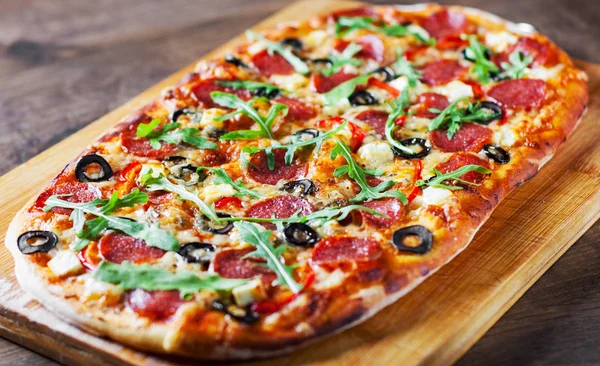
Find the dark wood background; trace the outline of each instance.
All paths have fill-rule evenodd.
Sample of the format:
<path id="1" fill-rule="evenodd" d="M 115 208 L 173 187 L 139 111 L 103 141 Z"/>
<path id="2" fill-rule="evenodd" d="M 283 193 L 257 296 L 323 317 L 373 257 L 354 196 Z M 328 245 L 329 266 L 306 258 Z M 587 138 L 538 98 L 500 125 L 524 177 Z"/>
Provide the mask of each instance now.
<path id="1" fill-rule="evenodd" d="M 0 0 L 0 175 L 83 127 L 152 85 L 290 3 L 284 0 L 132 0 L 128 1 L 110 0 Z M 600 223 L 597 223 L 557 262 L 458 363 L 463 365 L 568 364 L 600 364 Z M 575 57 L 600 64 L 600 6 L 596 0 L 439 0 L 443 3 L 473 6 L 515 21 L 531 23 Z M 0 365 L 52 365 L 56 363 L 15 344 L 0 338 Z M 394 1 L 370 1 L 374 3 L 394 3 Z"/>

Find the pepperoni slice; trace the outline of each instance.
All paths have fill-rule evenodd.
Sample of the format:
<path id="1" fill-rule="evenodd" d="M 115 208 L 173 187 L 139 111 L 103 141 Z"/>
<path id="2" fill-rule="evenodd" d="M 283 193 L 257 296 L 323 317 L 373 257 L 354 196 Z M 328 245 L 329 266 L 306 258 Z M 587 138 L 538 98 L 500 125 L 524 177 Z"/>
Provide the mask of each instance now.
<path id="1" fill-rule="evenodd" d="M 217 253 L 214 258 L 213 265 L 214 271 L 225 278 L 238 278 L 242 279 L 260 276 L 263 283 L 268 284 L 274 281 L 277 276 L 273 271 L 261 265 L 261 262 L 252 257 L 248 258 L 242 258 L 254 250 L 249 248 L 250 249 L 230 250 L 225 250 Z"/>
<path id="2" fill-rule="evenodd" d="M 357 76 L 356 74 L 346 73 L 340 71 L 328 77 L 327 76 L 315 74 L 311 77 L 313 85 L 315 89 L 318 93 L 325 93 L 329 91 L 340 84 Z"/>
<path id="3" fill-rule="evenodd" d="M 435 130 L 430 133 L 430 139 L 432 144 L 443 151 L 449 152 L 468 151 L 477 152 L 481 150 L 486 143 L 489 143 L 493 133 L 489 128 L 473 123 L 468 123 L 461 126 L 459 130 L 455 134 L 452 139 L 448 139 L 447 131 L 441 129 Z"/>
<path id="4" fill-rule="evenodd" d="M 153 191 L 147 192 L 148 196 L 148 203 L 153 205 L 157 205 L 165 203 L 175 198 L 177 196 L 173 193 L 167 192 L 168 191 L 159 190 L 157 191 Z"/>
<path id="5" fill-rule="evenodd" d="M 123 149 L 127 152 L 137 156 L 152 158 L 160 160 L 172 154 L 177 149 L 177 145 L 161 142 L 161 147 L 158 149 L 154 149 L 151 145 L 149 140 L 145 138 L 137 138 L 137 128 L 140 123 L 148 123 L 152 120 L 148 116 L 144 116 L 135 122 L 129 124 L 121 133 L 121 141 Z"/>
<path id="6" fill-rule="evenodd" d="M 62 197 L 60 198 L 63 200 L 75 203 L 89 202 L 93 200 L 101 197 L 101 191 L 96 187 L 90 184 L 74 181 L 68 181 L 46 189 L 36 200 L 34 207 L 40 209 L 44 208 L 47 199 L 54 195 L 71 195 Z M 57 207 L 50 209 L 50 212 L 61 214 L 70 215 L 72 209 Z"/>
<path id="7" fill-rule="evenodd" d="M 265 152 L 262 151 L 252 156 L 250 160 L 251 164 L 248 169 L 248 175 L 254 180 L 260 183 L 275 185 L 281 180 L 289 180 L 301 177 L 306 174 L 307 166 L 304 164 L 299 164 L 295 159 L 290 165 L 286 165 L 284 159 L 286 151 L 278 148 L 273 151 L 275 159 L 275 165 L 274 170 L 270 170 L 268 166 L 268 161 Z"/>
<path id="8" fill-rule="evenodd" d="M 382 250 L 379 242 L 375 240 L 367 238 L 359 238 L 344 236 L 338 236 L 328 238 L 319 242 L 315 247 L 312 256 L 312 261 L 316 263 L 333 263 L 351 261 L 369 261 L 378 259 L 382 255 Z"/>
<path id="9" fill-rule="evenodd" d="M 305 121 L 313 118 L 317 116 L 317 110 L 313 107 L 297 99 L 284 96 L 280 96 L 282 97 L 275 98 L 274 101 L 286 105 L 288 108 L 288 113 L 285 118 L 286 120 L 291 121 Z"/>
<path id="10" fill-rule="evenodd" d="M 387 120 L 389 114 L 387 112 L 378 110 L 367 110 L 358 114 L 355 118 L 367 124 L 373 128 L 378 135 L 385 136 L 385 127 Z"/>
<path id="11" fill-rule="evenodd" d="M 516 79 L 504 81 L 494 86 L 488 93 L 488 95 L 507 107 L 518 108 L 524 108 L 537 107 L 543 102 L 546 91 L 546 82 L 542 80 L 532 79 Z"/>
<path id="12" fill-rule="evenodd" d="M 458 153 L 451 156 L 450 159 L 443 163 L 437 165 L 436 169 L 443 173 L 446 173 L 454 171 L 465 165 L 479 165 L 485 167 L 489 169 L 490 167 L 488 162 L 482 159 L 475 155 L 466 153 Z M 472 171 L 461 176 L 458 178 L 477 184 L 482 182 L 487 176 L 478 172 Z"/>
<path id="13" fill-rule="evenodd" d="M 217 83 L 218 80 L 214 79 L 207 79 L 199 82 L 192 87 L 191 86 L 191 91 L 196 100 L 200 102 L 204 108 L 212 108 L 219 107 L 214 103 L 210 94 L 215 91 L 225 92 L 234 94 L 244 100 L 248 100 L 251 96 L 247 89 L 235 89 L 226 87 Z"/>
<path id="14" fill-rule="evenodd" d="M 369 7 L 357 7 L 359 8 L 345 9 L 332 12 L 331 16 L 336 20 L 341 17 L 377 17 L 377 13 L 373 8 Z"/>
<path id="15" fill-rule="evenodd" d="M 462 67 L 456 60 L 443 59 L 430 62 L 423 66 L 422 71 L 422 79 L 424 83 L 430 86 L 440 85 L 445 84 L 460 77 L 466 72 L 466 68 Z"/>
<path id="16" fill-rule="evenodd" d="M 297 212 L 301 215 L 306 215 L 312 213 L 313 211 L 312 205 L 305 199 L 289 195 L 283 195 L 258 202 L 251 207 L 246 214 L 248 217 L 263 218 L 286 218 L 290 217 Z M 268 229 L 274 229 L 276 225 L 265 222 L 264 226 Z"/>
<path id="17" fill-rule="evenodd" d="M 432 37 L 439 38 L 455 36 L 460 36 L 461 33 L 466 33 L 472 25 L 464 14 L 450 11 L 444 9 L 432 14 L 423 22 L 422 26 Z"/>
<path id="18" fill-rule="evenodd" d="M 262 75 L 269 76 L 277 74 L 282 75 L 289 75 L 295 72 L 294 68 L 284 57 L 277 53 L 269 54 L 267 50 L 263 50 L 252 57 L 252 61 L 253 65 L 257 68 Z"/>
<path id="19" fill-rule="evenodd" d="M 149 318 L 153 320 L 160 320 L 168 318 L 176 312 L 180 305 L 185 301 L 181 299 L 179 291 L 173 290 L 162 290 L 148 291 L 140 289 L 136 289 L 125 294 L 125 301 L 128 307 L 136 313 L 141 316 Z"/>
<path id="20" fill-rule="evenodd" d="M 167 252 L 164 250 L 146 245 L 144 241 L 133 237 L 123 233 L 113 232 L 102 237 L 98 244 L 100 254 L 105 260 L 116 263 L 121 263 L 124 261 L 129 261 L 135 263 L 141 263 L 160 258 Z"/>
<path id="21" fill-rule="evenodd" d="M 419 104 L 419 108 L 415 115 L 418 117 L 427 118 L 431 119 L 436 117 L 437 113 L 429 111 L 430 108 L 434 108 L 440 110 L 444 110 L 450 104 L 447 98 L 441 94 L 433 93 L 424 93 L 419 96 L 417 102 Z"/>
<path id="22" fill-rule="evenodd" d="M 494 62 L 499 66 L 501 66 L 502 62 L 509 62 L 508 56 L 515 51 L 519 51 L 528 56 L 533 57 L 532 66 L 551 65 L 557 61 L 554 53 L 550 52 L 550 47 L 532 38 L 521 38 L 519 41 L 504 51 L 493 58 Z"/>
<path id="23" fill-rule="evenodd" d="M 389 218 L 374 215 L 365 211 L 360 211 L 364 222 L 368 225 L 376 227 L 388 227 L 399 221 L 404 207 L 398 199 L 392 197 L 366 202 L 363 206 L 388 216 Z"/>
<path id="24" fill-rule="evenodd" d="M 381 38 L 377 36 L 372 34 L 368 34 L 357 39 L 354 42 L 363 48 L 358 52 L 356 56 L 364 58 L 372 59 L 381 63 L 384 59 L 385 53 L 385 47 L 383 42 Z M 343 40 L 338 40 L 334 47 L 338 52 L 343 52 L 350 42 Z"/>

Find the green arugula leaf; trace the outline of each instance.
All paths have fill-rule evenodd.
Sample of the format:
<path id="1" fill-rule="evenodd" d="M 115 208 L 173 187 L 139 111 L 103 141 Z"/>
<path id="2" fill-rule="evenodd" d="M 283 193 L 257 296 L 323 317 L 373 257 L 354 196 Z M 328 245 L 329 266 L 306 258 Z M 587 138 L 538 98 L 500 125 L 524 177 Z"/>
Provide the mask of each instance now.
<path id="1" fill-rule="evenodd" d="M 457 104 L 463 101 L 467 101 L 467 98 L 461 98 L 452 103 L 442 111 L 432 108 L 428 110 L 434 113 L 440 113 L 431 122 L 429 129 L 431 131 L 444 127 L 447 129 L 447 133 L 448 139 L 452 139 L 456 133 L 464 123 L 479 120 L 487 120 L 499 116 L 500 114 L 481 107 L 480 103 L 473 104 L 469 102 L 466 108 L 458 108 Z"/>
<path id="2" fill-rule="evenodd" d="M 421 187 L 425 186 L 448 189 L 449 190 L 462 190 L 464 187 L 456 186 L 451 186 L 443 184 L 446 180 L 453 180 L 467 184 L 474 185 L 479 185 L 459 178 L 460 176 L 470 172 L 474 171 L 478 172 L 482 174 L 488 174 L 492 173 L 492 171 L 482 166 L 476 165 L 466 165 L 454 171 L 446 173 L 442 173 L 436 169 L 433 169 L 435 176 L 430 179 L 426 180 L 418 180 L 416 185 Z"/>
<path id="3" fill-rule="evenodd" d="M 356 54 L 362 50 L 362 46 L 354 43 L 350 43 L 344 50 L 341 54 L 337 55 L 331 55 L 328 59 L 332 62 L 331 66 L 330 66 L 322 71 L 322 75 L 329 76 L 339 71 L 341 67 L 348 64 L 354 66 L 360 66 L 362 63 L 362 61 L 353 58 Z"/>
<path id="4" fill-rule="evenodd" d="M 361 188 L 361 190 L 357 196 L 349 200 L 351 202 L 360 202 L 369 199 L 377 199 L 387 197 L 393 197 L 398 199 L 405 205 L 409 203 L 404 193 L 397 191 L 386 191 L 396 183 L 393 181 L 385 181 L 381 183 L 376 187 L 372 187 L 367 183 L 365 174 L 370 172 L 365 170 L 356 163 L 353 158 L 350 149 L 343 142 L 336 138 L 337 145 L 331 152 L 330 156 L 332 160 L 336 159 L 338 155 L 342 155 L 348 164 L 337 168 L 334 172 L 334 176 L 339 177 L 345 174 L 358 183 Z"/>
<path id="5" fill-rule="evenodd" d="M 248 140 L 260 137 L 273 138 L 272 125 L 279 114 L 283 111 L 282 116 L 286 116 L 289 108 L 285 105 L 280 103 L 276 103 L 272 105 L 266 117 L 261 116 L 258 112 L 252 105 L 255 99 L 245 102 L 235 95 L 217 91 L 211 92 L 211 97 L 216 104 L 232 109 L 236 109 L 237 111 L 215 119 L 221 121 L 228 119 L 234 114 L 241 113 L 246 115 L 253 119 L 258 125 L 261 130 L 245 130 L 235 131 L 227 133 L 219 138 L 222 140 Z"/>
<path id="6" fill-rule="evenodd" d="M 133 265 L 129 261 L 125 261 L 120 264 L 103 261 L 93 273 L 92 275 L 94 279 L 116 285 L 121 289 L 125 290 L 136 289 L 141 289 L 149 291 L 156 290 L 176 290 L 180 292 L 181 298 L 188 298 L 194 294 L 202 290 L 217 291 L 230 291 L 234 288 L 247 282 L 246 280 L 240 279 L 232 279 L 224 278 L 216 274 L 211 274 L 203 277 L 199 277 L 190 272 L 182 272 L 174 273 L 164 269 L 154 267 L 148 264 L 138 265 Z"/>
<path id="7" fill-rule="evenodd" d="M 281 258 L 282 254 L 288 247 L 280 244 L 277 248 L 270 242 L 271 230 L 265 230 L 254 224 L 246 222 L 237 222 L 233 224 L 238 230 L 243 241 L 255 246 L 256 250 L 246 255 L 245 257 L 258 257 L 266 260 L 265 266 L 275 272 L 278 278 L 276 283 L 288 287 L 293 293 L 297 293 L 302 290 L 302 286 L 295 281 L 293 277 L 293 272 L 294 266 L 289 266 L 284 263 Z"/>
<path id="8" fill-rule="evenodd" d="M 499 72 L 498 67 L 490 60 L 485 56 L 487 49 L 485 46 L 478 42 L 476 35 L 472 35 L 467 37 L 470 45 L 465 49 L 465 54 L 469 59 L 473 59 L 474 61 L 473 71 L 477 76 L 480 82 L 484 84 L 490 82 L 490 73 L 495 73 Z"/>
<path id="9" fill-rule="evenodd" d="M 320 226 L 324 224 L 325 222 L 333 220 L 340 221 L 345 219 L 351 212 L 355 210 L 368 212 L 373 215 L 388 218 L 389 216 L 361 205 L 350 205 L 346 206 L 336 206 L 317 211 L 305 216 L 300 216 L 300 209 L 288 218 L 266 218 L 244 217 L 233 217 L 223 218 L 224 221 L 229 221 L 233 222 L 240 221 L 244 221 L 260 223 L 273 223 L 277 224 L 300 223 L 305 223 L 311 225 Z"/>
<path id="10" fill-rule="evenodd" d="M 287 62 L 291 64 L 294 68 L 296 72 L 303 74 L 309 74 L 310 70 L 306 63 L 303 61 L 290 50 L 279 43 L 268 40 L 260 35 L 255 33 L 250 30 L 247 30 L 246 33 L 247 38 L 251 41 L 256 40 L 265 45 L 270 53 L 275 52 L 279 54 L 286 59 Z"/>
<path id="11" fill-rule="evenodd" d="M 176 122 L 168 123 L 160 129 L 156 131 L 153 130 L 161 123 L 160 119 L 155 119 L 146 124 L 143 123 L 138 125 L 137 132 L 137 137 L 142 138 L 148 138 L 153 149 L 161 149 L 161 141 L 162 141 L 172 144 L 178 144 L 182 142 L 196 147 L 200 149 L 217 149 L 218 147 L 216 143 L 207 140 L 199 136 L 200 132 L 197 128 L 186 128 L 170 133 L 172 131 L 180 127 L 182 125 Z"/>
<path id="12" fill-rule="evenodd" d="M 233 187 L 237 192 L 234 196 L 243 196 L 245 195 L 256 198 L 264 198 L 257 191 L 253 190 L 247 188 L 244 183 L 239 179 L 234 181 L 228 175 L 224 169 L 220 168 L 200 167 L 199 170 L 204 169 L 208 170 L 213 173 L 218 177 L 214 179 L 214 184 L 227 184 Z"/>
<path id="13" fill-rule="evenodd" d="M 267 94 L 276 91 L 289 92 L 275 85 L 265 83 L 246 80 L 238 80 L 236 81 L 216 81 L 216 83 L 224 86 L 229 87 L 236 89 L 245 89 L 251 91 L 259 89 L 264 89 L 266 95 Z"/>
<path id="14" fill-rule="evenodd" d="M 323 94 L 325 105 L 336 105 L 339 101 L 349 97 L 353 93 L 355 89 L 358 85 L 366 85 L 371 75 L 361 75 L 346 81 L 340 84 L 329 91 Z"/>
<path id="15" fill-rule="evenodd" d="M 393 134 L 396 128 L 399 127 L 395 123 L 397 119 L 401 116 L 405 116 L 407 115 L 404 110 L 409 106 L 409 101 L 408 88 L 405 88 L 397 99 L 391 102 L 388 102 L 388 105 L 392 108 L 392 112 L 390 113 L 386 122 L 385 129 L 385 134 L 386 138 L 391 145 L 397 149 L 404 152 L 408 154 L 416 154 L 413 150 L 403 145 L 399 142 L 394 139 Z"/>
<path id="16" fill-rule="evenodd" d="M 526 56 L 521 51 L 515 50 L 510 54 L 508 58 L 510 63 L 502 62 L 501 66 L 503 70 L 498 77 L 501 79 L 505 78 L 516 79 L 521 78 L 524 72 L 533 61 L 533 56 Z"/>
<path id="17" fill-rule="evenodd" d="M 415 88 L 418 82 L 422 75 L 421 71 L 415 69 L 413 64 L 407 60 L 403 59 L 403 53 L 402 49 L 397 49 L 397 59 L 391 66 L 397 75 L 402 76 L 406 76 L 408 80 L 408 83 L 411 88 Z"/>
<path id="18" fill-rule="evenodd" d="M 324 141 L 333 136 L 345 128 L 348 122 L 345 119 L 338 127 L 324 134 L 320 134 L 312 139 L 304 140 L 297 138 L 289 144 L 283 145 L 276 141 L 270 147 L 262 148 L 252 147 L 242 151 L 251 155 L 259 152 L 264 151 L 267 158 L 267 165 L 270 170 L 274 170 L 275 166 L 275 158 L 273 150 L 278 149 L 284 149 L 286 152 L 284 159 L 286 165 L 291 165 L 293 161 L 294 156 L 297 149 L 315 144 L 315 152 L 319 151 Z"/>
<path id="19" fill-rule="evenodd" d="M 384 34 L 388 36 L 403 37 L 401 36 L 411 35 L 421 42 L 431 45 L 435 44 L 435 39 L 431 38 L 425 29 L 412 25 L 407 27 L 400 24 L 391 25 L 383 24 L 380 26 L 375 24 L 375 19 L 368 17 L 341 17 L 336 21 L 335 31 L 337 37 L 342 37 L 356 29 L 365 29 Z"/>
<path id="20" fill-rule="evenodd" d="M 140 172 L 140 182 L 147 190 L 152 191 L 163 190 L 177 194 L 182 199 L 192 202 L 197 205 L 201 212 L 207 217 L 220 224 L 221 220 L 217 215 L 213 207 L 208 205 L 198 197 L 197 192 L 192 192 L 188 190 L 182 185 L 171 183 L 161 172 L 156 176 L 152 169 L 145 165 Z"/>
<path id="21" fill-rule="evenodd" d="M 72 244 L 72 250 L 78 251 L 86 247 L 90 240 L 94 240 L 104 229 L 111 229 L 123 232 L 131 236 L 145 241 L 147 245 L 170 251 L 175 251 L 179 249 L 179 244 L 176 238 L 169 232 L 161 229 L 156 225 L 152 226 L 148 224 L 136 222 L 120 217 L 110 215 L 122 207 L 133 207 L 137 204 L 147 203 L 148 194 L 135 190 L 120 199 L 115 191 L 109 200 L 103 200 L 97 199 L 93 201 L 84 203 L 75 203 L 63 200 L 57 195 L 51 197 L 47 200 L 44 208 L 46 212 L 55 207 L 60 207 L 74 210 L 70 217 L 73 222 L 78 239 Z M 98 216 L 94 219 L 86 221 L 85 214 Z"/>

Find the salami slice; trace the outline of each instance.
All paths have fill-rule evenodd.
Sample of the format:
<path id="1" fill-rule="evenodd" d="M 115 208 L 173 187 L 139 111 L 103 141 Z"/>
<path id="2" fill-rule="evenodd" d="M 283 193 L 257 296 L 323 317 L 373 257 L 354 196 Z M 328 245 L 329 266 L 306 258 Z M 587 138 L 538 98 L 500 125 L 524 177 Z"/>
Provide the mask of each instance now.
<path id="1" fill-rule="evenodd" d="M 357 39 L 353 42 L 363 47 L 357 54 L 357 57 L 372 59 L 381 63 L 384 59 L 385 53 L 385 47 L 383 42 L 381 38 L 377 36 L 372 34 L 368 34 Z M 338 40 L 334 47 L 338 52 L 343 52 L 350 42 L 343 40 Z"/>
<path id="2" fill-rule="evenodd" d="M 286 105 L 288 108 L 288 113 L 285 118 L 288 121 L 304 121 L 309 120 L 317 116 L 317 110 L 313 107 L 297 99 L 284 96 L 280 96 L 282 97 L 275 98 L 274 101 Z"/>
<path id="3" fill-rule="evenodd" d="M 473 26 L 464 14 L 449 11 L 445 9 L 429 15 L 423 23 L 422 26 L 432 37 L 441 38 L 455 36 L 460 36 L 461 33 L 467 33 L 469 29 Z"/>
<path id="4" fill-rule="evenodd" d="M 346 236 L 328 237 L 320 242 L 315 246 L 312 256 L 312 261 L 316 263 L 334 263 L 352 261 L 369 261 L 378 259 L 382 255 L 382 250 L 379 242 L 375 240 L 367 238 L 359 238 Z"/>
<path id="5" fill-rule="evenodd" d="M 431 119 L 436 117 L 438 113 L 434 113 L 428 110 L 432 108 L 440 110 L 444 110 L 450 104 L 447 98 L 441 94 L 433 93 L 424 93 L 419 96 L 417 101 L 418 105 L 418 109 L 415 115 L 418 117 L 427 118 Z"/>
<path id="6" fill-rule="evenodd" d="M 331 16 L 336 20 L 341 17 L 367 17 L 376 18 L 378 14 L 376 12 L 373 8 L 367 7 L 358 7 L 356 8 L 339 10 L 332 13 Z"/>
<path id="7" fill-rule="evenodd" d="M 441 85 L 445 84 L 460 77 L 466 72 L 466 68 L 462 66 L 455 60 L 442 59 L 430 62 L 424 65 L 422 69 L 422 79 L 424 83 L 430 86 Z"/>
<path id="8" fill-rule="evenodd" d="M 270 55 L 267 50 L 263 50 L 252 57 L 252 61 L 253 65 L 257 68 L 262 75 L 269 76 L 277 74 L 280 75 L 289 75 L 295 72 L 294 67 L 282 56 L 276 53 Z"/>
<path id="9" fill-rule="evenodd" d="M 366 110 L 356 115 L 356 119 L 365 123 L 372 127 L 375 131 L 375 132 L 381 136 L 385 136 L 385 127 L 387 120 L 389 114 L 387 112 L 379 110 Z"/>
<path id="10" fill-rule="evenodd" d="M 488 92 L 488 96 L 492 97 L 497 101 L 505 106 L 515 108 L 528 108 L 540 106 L 544 99 L 546 91 L 546 82 L 542 80 L 532 79 L 516 79 L 504 81 L 496 85 Z"/>
<path id="11" fill-rule="evenodd" d="M 340 84 L 357 76 L 356 74 L 346 73 L 340 71 L 328 77 L 327 76 L 315 74 L 311 77 L 313 86 L 318 93 L 325 93 L 329 91 Z"/>
<path id="12" fill-rule="evenodd" d="M 113 232 L 102 237 L 98 243 L 100 255 L 106 260 L 115 263 L 121 263 L 124 261 L 129 261 L 135 263 L 143 263 L 155 259 L 161 258 L 166 252 L 164 250 L 146 245 L 144 241 L 133 237 L 123 233 Z"/>
<path id="13" fill-rule="evenodd" d="M 176 194 L 161 190 L 157 190 L 159 191 L 153 191 L 147 192 L 148 196 L 148 203 L 152 205 L 157 205 L 165 203 L 170 201 L 176 197 Z"/>
<path id="14" fill-rule="evenodd" d="M 248 249 L 232 250 L 225 250 L 217 253 L 213 261 L 213 268 L 216 273 L 225 278 L 238 278 L 242 279 L 260 276 L 263 283 L 268 284 L 274 281 L 277 276 L 273 271 L 261 265 L 261 262 L 254 258 L 242 258 L 253 251 L 253 249 L 249 248 Z"/>
<path id="15" fill-rule="evenodd" d="M 305 199 L 290 195 L 283 195 L 261 201 L 253 205 L 245 215 L 249 217 L 262 218 L 286 218 L 290 217 L 297 212 L 301 215 L 306 215 L 312 213 L 313 211 L 312 205 Z M 269 229 L 275 229 L 275 224 L 266 223 L 262 225 Z"/>
<path id="16" fill-rule="evenodd" d="M 365 211 L 360 211 L 365 224 L 376 227 L 388 227 L 396 223 L 400 219 L 403 212 L 403 206 L 399 200 L 395 198 L 386 198 L 368 202 L 363 205 L 364 206 L 380 213 L 388 216 L 389 218 L 374 215 Z"/>
<path id="17" fill-rule="evenodd" d="M 152 158 L 161 160 L 170 155 L 177 149 L 177 145 L 161 142 L 161 147 L 158 149 L 154 149 L 151 145 L 149 140 L 145 138 L 141 138 L 137 137 L 137 128 L 140 123 L 148 123 L 152 120 L 147 116 L 143 116 L 145 117 L 137 120 L 137 121 L 130 124 L 121 132 L 121 142 L 123 150 L 134 155 L 144 157 Z"/>
<path id="18" fill-rule="evenodd" d="M 129 292 L 125 296 L 125 301 L 128 307 L 136 313 L 141 316 L 149 318 L 153 320 L 162 320 L 168 318 L 176 312 L 180 305 L 185 301 L 181 299 L 179 291 L 171 290 L 170 291 L 164 290 L 147 291 L 140 289 L 136 289 Z"/>
<path id="19" fill-rule="evenodd" d="M 226 87 L 217 83 L 218 79 L 207 79 L 201 81 L 194 85 L 191 89 L 192 94 L 197 101 L 200 102 L 202 107 L 207 108 L 213 108 L 218 107 L 213 101 L 211 95 L 212 92 L 217 91 L 231 93 L 236 95 L 243 100 L 247 100 L 251 98 L 250 93 L 245 89 L 235 89 Z"/>
<path id="20" fill-rule="evenodd" d="M 47 199 L 54 195 L 71 195 L 62 197 L 63 200 L 75 203 L 89 202 L 93 200 L 101 197 L 101 193 L 99 189 L 91 184 L 74 181 L 67 181 L 47 189 L 37 198 L 34 206 L 40 210 L 44 208 Z M 61 214 L 70 215 L 72 211 L 72 209 L 58 207 L 50 209 L 50 212 Z"/>
<path id="21" fill-rule="evenodd" d="M 500 54 L 495 55 L 493 61 L 499 66 L 501 66 L 502 62 L 509 62 L 509 55 L 516 51 L 520 51 L 525 55 L 533 58 L 532 66 L 550 66 L 558 61 L 554 54 L 556 53 L 551 52 L 550 47 L 532 38 L 523 38 Z"/>
<path id="22" fill-rule="evenodd" d="M 485 144 L 489 143 L 493 133 L 489 128 L 473 123 L 468 123 L 461 126 L 459 130 L 455 134 L 452 139 L 448 139 L 447 131 L 441 129 L 435 130 L 430 133 L 430 139 L 433 145 L 444 151 L 449 152 L 468 151 L 477 152 L 481 150 Z"/>
<path id="23" fill-rule="evenodd" d="M 454 171 L 465 165 L 479 165 L 485 167 L 489 169 L 490 167 L 489 163 L 475 155 L 467 153 L 458 153 L 451 156 L 450 159 L 445 162 L 438 165 L 436 169 L 443 173 L 446 173 Z M 487 176 L 474 171 L 462 175 L 458 178 L 477 184 L 482 182 Z"/>
<path id="24" fill-rule="evenodd" d="M 299 163 L 295 160 L 289 165 L 285 165 L 285 150 L 280 149 L 276 149 L 273 151 L 275 159 L 275 166 L 273 170 L 270 170 L 268 166 L 268 162 L 266 154 L 262 151 L 252 156 L 250 160 L 251 164 L 248 168 L 248 175 L 254 180 L 259 183 L 275 185 L 281 180 L 290 180 L 302 177 L 306 174 L 307 166 Z"/>

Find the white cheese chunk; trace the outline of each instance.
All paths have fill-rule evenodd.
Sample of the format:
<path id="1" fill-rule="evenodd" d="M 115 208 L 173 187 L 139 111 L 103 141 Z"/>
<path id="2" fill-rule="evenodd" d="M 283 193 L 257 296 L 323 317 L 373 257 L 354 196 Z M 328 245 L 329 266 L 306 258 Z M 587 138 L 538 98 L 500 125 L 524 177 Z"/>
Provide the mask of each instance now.
<path id="1" fill-rule="evenodd" d="M 402 91 L 405 89 L 409 86 L 408 79 L 406 76 L 401 76 L 389 82 L 390 86 L 400 91 Z"/>
<path id="2" fill-rule="evenodd" d="M 394 155 L 390 147 L 387 143 L 383 142 L 374 142 L 363 145 L 358 151 L 358 157 L 359 163 L 363 164 L 367 169 L 376 169 L 393 161 L 394 159 Z"/>
<path id="3" fill-rule="evenodd" d="M 518 38 L 514 35 L 508 32 L 492 32 L 486 33 L 485 42 L 493 51 L 497 52 L 501 52 L 505 50 L 510 46 L 514 44 L 518 41 Z"/>
<path id="4" fill-rule="evenodd" d="M 211 108 L 203 111 L 203 113 L 199 123 L 201 128 L 212 127 L 219 128 L 223 128 L 223 122 L 215 120 L 215 119 L 228 113 L 224 110 L 219 108 Z"/>
<path id="5" fill-rule="evenodd" d="M 460 81 L 454 80 L 442 86 L 435 87 L 434 91 L 447 97 L 450 103 L 451 103 L 459 99 L 467 97 L 468 98 L 473 97 L 473 90 L 471 86 Z"/>
<path id="6" fill-rule="evenodd" d="M 83 299 L 86 301 L 92 301 L 100 299 L 104 297 L 108 297 L 118 299 L 121 295 L 124 292 L 116 286 L 109 283 L 98 281 L 90 277 L 86 279 L 83 292 Z"/>
<path id="7" fill-rule="evenodd" d="M 509 147 L 513 145 L 516 140 L 516 136 L 512 129 L 508 126 L 504 125 L 498 128 L 494 133 L 492 138 L 495 144 L 501 146 Z"/>
<path id="8" fill-rule="evenodd" d="M 265 298 L 266 294 L 261 279 L 254 279 L 244 284 L 234 288 L 232 291 L 232 294 L 237 305 L 242 306 L 246 306 L 254 302 L 259 301 Z"/>
<path id="9" fill-rule="evenodd" d="M 79 272 L 84 269 L 79 260 L 73 252 L 69 251 L 61 251 L 46 264 L 55 275 L 60 276 L 72 275 Z"/>
<path id="10" fill-rule="evenodd" d="M 218 184 L 214 185 L 205 186 L 204 189 L 200 191 L 199 195 L 207 204 L 213 203 L 221 198 L 226 197 L 233 196 L 236 192 L 232 186 L 228 184 Z"/>
<path id="11" fill-rule="evenodd" d="M 309 80 L 308 78 L 298 73 L 294 73 L 290 75 L 271 75 L 271 81 L 275 84 L 285 89 L 290 90 L 296 90 L 304 87 L 308 84 Z"/>
<path id="12" fill-rule="evenodd" d="M 424 205 L 441 205 L 447 202 L 452 195 L 451 191 L 447 189 L 432 187 L 428 187 L 423 190 L 422 197 Z"/>
<path id="13" fill-rule="evenodd" d="M 249 46 L 247 50 L 250 55 L 255 55 L 266 49 L 266 47 L 263 43 L 259 42 L 254 42 Z"/>
<path id="14" fill-rule="evenodd" d="M 524 72 L 524 76 L 528 78 L 535 79 L 539 79 L 547 81 L 551 79 L 557 78 L 559 76 L 560 72 L 563 68 L 563 65 L 558 65 L 551 68 L 540 67 L 536 67 L 531 69 L 527 68 Z"/>
<path id="15" fill-rule="evenodd" d="M 324 43 L 328 36 L 327 32 L 323 30 L 316 30 L 307 34 L 306 36 L 303 40 L 305 45 L 309 47 L 310 48 L 314 48 L 318 47 Z"/>

